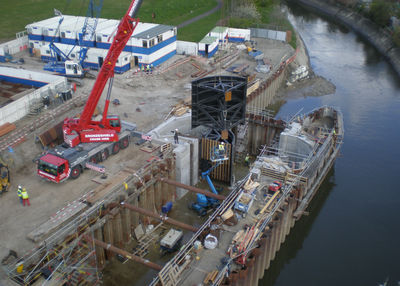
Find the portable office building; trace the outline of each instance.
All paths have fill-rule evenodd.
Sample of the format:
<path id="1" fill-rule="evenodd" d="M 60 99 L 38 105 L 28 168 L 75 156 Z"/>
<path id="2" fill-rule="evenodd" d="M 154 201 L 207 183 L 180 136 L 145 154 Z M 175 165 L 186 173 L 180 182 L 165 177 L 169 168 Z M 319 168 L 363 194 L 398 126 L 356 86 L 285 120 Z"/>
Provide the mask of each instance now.
<path id="1" fill-rule="evenodd" d="M 176 53 L 176 27 L 165 25 L 151 25 L 147 24 L 147 28 L 141 32 L 134 34 L 131 39 L 131 51 L 138 59 L 137 61 L 135 57 L 135 63 L 138 62 L 139 67 L 143 64 L 152 64 L 153 66 L 157 66 L 171 57 Z"/>
<path id="2" fill-rule="evenodd" d="M 65 18 L 60 27 L 60 42 L 66 44 L 73 45 L 78 44 L 79 34 L 82 30 L 85 21 L 85 17 L 81 17 L 73 16 L 75 17 L 71 17 Z"/>
<path id="3" fill-rule="evenodd" d="M 36 55 L 37 51 L 40 51 L 43 44 L 45 44 L 46 43 L 41 41 L 35 40 L 30 40 L 28 41 L 29 53 L 32 55 Z"/>
<path id="4" fill-rule="evenodd" d="M 208 58 L 212 57 L 216 52 L 218 49 L 218 45 L 219 41 L 217 37 L 206 36 L 199 42 L 199 46 L 198 51 L 199 54 Z"/>
<path id="5" fill-rule="evenodd" d="M 86 37 L 82 39 L 83 45 L 89 47 L 95 47 L 96 45 L 96 41 L 97 33 L 103 29 L 111 26 L 115 26 L 118 21 L 116 20 L 110 20 L 102 18 L 99 18 L 97 24 L 96 29 L 95 31 L 92 39 L 88 39 L 88 34 L 86 34 Z M 82 35 L 83 25 L 78 32 L 80 32 L 76 35 L 79 43 L 79 39 Z M 93 24 L 93 21 L 90 22 Z"/>
<path id="6" fill-rule="evenodd" d="M 46 28 L 43 28 L 43 40 L 47 42 L 52 42 L 52 41 L 56 42 L 60 42 L 60 30 L 64 22 L 68 21 L 72 21 L 69 19 L 75 18 L 75 16 L 64 15 L 63 18 L 63 22 L 62 20 L 60 25 L 60 21 L 61 20 L 60 16 L 57 22 L 48 23 Z"/>
<path id="7" fill-rule="evenodd" d="M 85 67 L 96 70 L 100 69 L 107 54 L 108 50 L 95 48 L 92 48 L 88 50 L 88 51 L 86 59 L 84 63 L 85 63 Z M 129 70 L 131 67 L 130 62 L 131 64 L 131 53 L 127 52 L 122 52 L 118 58 L 117 62 L 115 66 L 114 71 L 116 73 L 123 73 Z"/>
<path id="8" fill-rule="evenodd" d="M 229 28 L 228 31 L 228 40 L 231 42 L 240 42 L 249 41 L 250 39 L 250 29 L 245 29 Z"/>
<path id="9" fill-rule="evenodd" d="M 65 54 L 68 55 L 71 60 L 77 59 L 79 56 L 80 47 L 78 46 L 74 46 L 66 44 L 58 43 L 54 43 L 55 46 Z M 50 46 L 49 48 L 50 43 L 45 43 L 43 46 L 42 44 L 40 48 L 41 56 L 41 60 L 45 62 L 47 62 L 55 60 L 54 56 L 51 52 Z M 62 59 L 58 56 L 56 60 L 60 62 Z"/>
<path id="10" fill-rule="evenodd" d="M 101 66 L 107 54 L 108 50 L 95 48 L 90 48 L 87 53 L 86 57 L 84 61 L 84 66 L 91 69 L 98 70 Z M 117 73 L 121 73 L 125 72 L 130 69 L 131 53 L 126 52 L 122 52 L 117 61 L 114 71 Z M 79 46 L 74 46 L 66 44 L 58 43 L 53 44 L 64 53 L 69 55 L 71 60 L 78 60 L 80 48 Z M 41 46 L 41 59 L 45 62 L 56 60 L 54 56 L 51 52 L 48 44 Z M 57 61 L 61 62 L 61 58 L 57 58 Z"/>
<path id="11" fill-rule="evenodd" d="M 60 18 L 59 16 L 57 16 L 37 22 L 26 25 L 25 28 L 27 29 L 28 39 L 34 41 L 43 41 L 44 37 L 43 30 L 48 28 L 49 25 L 59 22 Z"/>
<path id="12" fill-rule="evenodd" d="M 220 43 L 228 40 L 228 29 L 229 28 L 225 27 L 218 26 L 212 29 L 208 36 L 219 38 L 218 39 Z"/>
<path id="13" fill-rule="evenodd" d="M 94 46 L 98 48 L 108 49 L 111 45 L 112 39 L 110 38 L 117 30 L 117 29 L 119 22 L 118 20 L 109 19 L 106 22 L 98 24 L 95 34 L 95 41 Z"/>

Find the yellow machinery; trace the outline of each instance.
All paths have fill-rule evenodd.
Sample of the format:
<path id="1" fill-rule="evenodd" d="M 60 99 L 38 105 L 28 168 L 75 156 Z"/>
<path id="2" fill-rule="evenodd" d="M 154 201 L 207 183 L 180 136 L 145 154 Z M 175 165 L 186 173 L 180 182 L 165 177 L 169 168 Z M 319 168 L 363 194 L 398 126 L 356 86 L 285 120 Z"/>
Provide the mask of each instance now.
<path id="1" fill-rule="evenodd" d="M 0 157 L 0 173 L 1 193 L 8 191 L 8 190 L 10 183 L 10 174 L 8 166 Z"/>

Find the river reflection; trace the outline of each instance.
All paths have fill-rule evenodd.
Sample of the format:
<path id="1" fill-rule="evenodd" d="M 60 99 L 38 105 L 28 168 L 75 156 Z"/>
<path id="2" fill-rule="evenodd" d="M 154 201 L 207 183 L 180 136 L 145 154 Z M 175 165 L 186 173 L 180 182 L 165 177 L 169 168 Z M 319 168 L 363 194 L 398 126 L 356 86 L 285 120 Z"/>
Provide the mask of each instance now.
<path id="1" fill-rule="evenodd" d="M 310 210 L 310 216 L 302 218 L 295 226 L 275 260 L 259 285 L 377 285 L 389 277 L 389 285 L 396 285 L 400 278 L 399 264 L 400 250 L 398 243 L 400 235 L 399 220 L 400 199 L 398 181 L 400 166 L 400 82 L 393 70 L 380 54 L 370 45 L 347 28 L 320 17 L 291 3 L 288 8 L 290 20 L 303 38 L 309 52 L 312 67 L 317 75 L 321 75 L 336 85 L 336 93 L 320 97 L 288 100 L 282 107 L 277 116 L 286 119 L 300 110 L 307 112 L 322 105 L 330 105 L 340 107 L 344 116 L 345 132 L 344 145 L 334 167 L 334 173 L 323 183 L 326 189 L 320 188 L 321 198 L 312 202 L 316 209 Z"/>

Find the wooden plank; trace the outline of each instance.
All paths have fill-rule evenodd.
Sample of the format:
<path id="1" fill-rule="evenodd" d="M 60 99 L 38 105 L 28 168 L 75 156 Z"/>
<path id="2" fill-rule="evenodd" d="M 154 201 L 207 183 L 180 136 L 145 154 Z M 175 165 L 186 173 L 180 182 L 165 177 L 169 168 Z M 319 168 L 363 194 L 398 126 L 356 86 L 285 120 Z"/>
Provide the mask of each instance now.
<path id="1" fill-rule="evenodd" d="M 121 171 L 114 175 L 109 179 L 101 185 L 95 188 L 92 196 L 86 199 L 87 203 L 93 204 L 97 201 L 101 199 L 109 193 L 113 191 L 118 185 L 122 186 L 121 182 L 123 182 L 130 177 L 131 173 L 126 171 Z"/>
<path id="2" fill-rule="evenodd" d="M 260 214 L 263 214 L 271 205 L 275 200 L 278 195 L 279 195 L 280 191 L 277 191 L 268 201 L 265 206 L 264 206 L 260 212 Z"/>
<path id="3" fill-rule="evenodd" d="M 0 126 L 0 137 L 3 136 L 17 128 L 16 127 L 15 124 L 14 124 L 7 122 L 5 123 L 4 124 Z"/>

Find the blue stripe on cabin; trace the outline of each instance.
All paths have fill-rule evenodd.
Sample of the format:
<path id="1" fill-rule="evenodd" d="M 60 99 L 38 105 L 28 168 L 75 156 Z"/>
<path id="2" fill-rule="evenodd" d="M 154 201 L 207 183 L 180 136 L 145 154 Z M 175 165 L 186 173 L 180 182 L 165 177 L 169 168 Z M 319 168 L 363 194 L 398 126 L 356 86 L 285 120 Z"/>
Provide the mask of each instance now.
<path id="1" fill-rule="evenodd" d="M 151 63 L 154 67 L 158 65 L 159 65 L 167 60 L 176 54 L 176 50 L 173 51 L 163 56 L 156 60 Z"/>
<path id="2" fill-rule="evenodd" d="M 208 58 L 212 57 L 216 52 L 218 49 L 218 45 L 216 45 L 216 46 L 212 51 L 208 53 Z M 203 56 L 206 57 L 206 55 L 205 51 L 201 50 L 199 50 L 198 53 Z"/>
<path id="3" fill-rule="evenodd" d="M 141 54 L 142 55 L 149 55 L 172 43 L 177 41 L 176 40 L 176 36 L 173 36 L 163 41 L 162 42 L 155 45 L 153 47 L 147 48 L 136 46 L 132 46 L 128 45 L 122 50 L 124 51 Z M 96 42 L 96 47 L 98 48 L 105 49 L 109 49 L 111 45 L 110 43 L 98 42 Z"/>
<path id="4" fill-rule="evenodd" d="M 231 42 L 244 42 L 245 40 L 245 38 L 239 37 L 228 37 L 228 41 Z"/>
<path id="5" fill-rule="evenodd" d="M 95 41 L 93 40 L 94 41 L 90 41 L 82 40 L 83 44 L 88 47 L 95 47 Z"/>
<path id="6" fill-rule="evenodd" d="M 28 85 L 28 86 L 41 87 L 48 84 L 47 82 L 37 81 L 32 80 L 23 78 L 9 76 L 0 74 L 0 80 L 5 80 L 3 81 L 14 83 Z"/>
<path id="7" fill-rule="evenodd" d="M 43 40 L 48 42 L 52 42 L 54 38 L 54 42 L 58 42 L 60 41 L 56 38 L 58 37 L 47 36 L 43 36 Z"/>
<path id="8" fill-rule="evenodd" d="M 62 38 L 61 37 L 60 42 L 66 44 L 73 45 L 77 44 L 77 40 L 74 38 Z"/>
<path id="9" fill-rule="evenodd" d="M 121 74 L 127 71 L 131 68 L 130 65 L 130 63 L 127 63 L 127 64 L 121 67 L 117 67 L 117 65 L 114 69 L 115 72 Z"/>
<path id="10" fill-rule="evenodd" d="M 43 36 L 42 35 L 32 34 L 28 34 L 28 39 L 31 40 L 37 40 L 41 41 L 43 40 Z"/>
<path id="11" fill-rule="evenodd" d="M 151 63 L 139 63 L 139 68 L 141 68 L 144 64 L 145 68 L 148 64 L 154 65 L 152 66 L 155 67 L 159 65 L 167 60 L 176 54 L 176 50 L 173 51 L 159 58 Z"/>
<path id="12" fill-rule="evenodd" d="M 115 72 L 120 74 L 125 72 L 129 70 L 130 68 L 130 63 L 128 62 L 127 64 L 121 67 L 115 66 L 114 70 Z M 85 61 L 84 64 L 85 68 L 89 68 L 93 70 L 99 70 L 99 65 L 98 63 L 90 62 Z"/>

